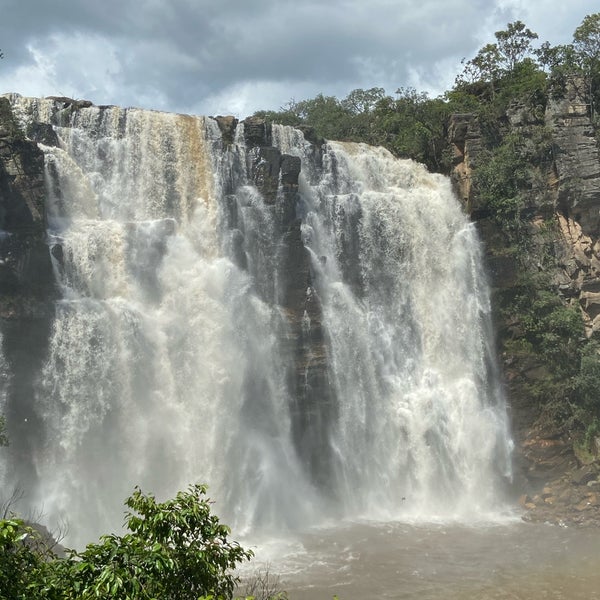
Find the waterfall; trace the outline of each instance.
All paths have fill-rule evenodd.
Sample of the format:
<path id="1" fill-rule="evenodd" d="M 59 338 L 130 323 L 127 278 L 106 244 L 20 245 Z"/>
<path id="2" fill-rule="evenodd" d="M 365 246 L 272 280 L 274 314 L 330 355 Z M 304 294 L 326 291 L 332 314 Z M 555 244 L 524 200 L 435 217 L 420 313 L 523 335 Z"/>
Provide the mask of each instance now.
<path id="1" fill-rule="evenodd" d="M 332 380 L 337 400 L 336 417 L 329 425 L 330 445 L 335 457 L 331 475 L 340 490 L 347 512 L 381 517 L 451 515 L 471 516 L 499 505 L 494 472 L 510 476 L 510 438 L 508 434 L 504 402 L 496 371 L 490 316 L 491 308 L 478 239 L 473 225 L 463 216 L 447 178 L 428 173 L 422 165 L 393 158 L 386 150 L 361 144 L 329 142 L 324 150 L 322 174 L 306 169 L 311 180 L 303 179 L 302 209 L 304 242 L 311 252 L 317 292 L 321 299 L 329 344 Z M 287 151 L 301 155 L 308 149 L 295 131 L 277 127 L 278 144 Z"/>
<path id="2" fill-rule="evenodd" d="M 410 161 L 397 160 L 380 148 L 330 142 L 318 150 L 293 129 L 273 126 L 273 151 L 302 160 L 298 189 L 281 182 L 271 195 L 259 186 L 252 170 L 266 169 L 265 151 L 246 145 L 243 122 L 227 142 L 214 119 L 111 107 L 57 108 L 53 101 L 12 97 L 14 111 L 25 124 L 34 120 L 53 125 L 60 145 L 42 146 L 46 163 L 48 237 L 60 290 L 45 365 L 37 376 L 36 409 L 43 428 L 30 460 L 35 472 L 28 500 L 51 520 L 66 519 L 70 524 L 68 543 L 80 545 L 122 523 L 122 501 L 136 484 L 164 498 L 194 482 L 207 483 L 218 513 L 238 532 L 284 533 L 332 518 L 466 518 L 499 510 L 502 481 L 510 475 L 510 446 L 504 402 L 495 369 L 489 300 L 476 233 L 459 208 L 447 180 Z M 289 272 L 297 256 L 307 256 L 305 273 Z M 299 251 L 288 250 L 298 227 Z M 282 228 L 283 212 L 292 216 Z"/>

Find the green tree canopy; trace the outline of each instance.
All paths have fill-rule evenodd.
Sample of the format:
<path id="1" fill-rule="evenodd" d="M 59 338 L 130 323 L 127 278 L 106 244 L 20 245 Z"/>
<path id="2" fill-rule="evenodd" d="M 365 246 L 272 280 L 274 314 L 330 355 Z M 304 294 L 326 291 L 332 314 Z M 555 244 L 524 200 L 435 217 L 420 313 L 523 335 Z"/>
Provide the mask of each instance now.
<path id="1" fill-rule="evenodd" d="M 591 14 L 586 16 L 579 27 L 575 31 L 573 37 L 573 46 L 580 57 L 590 66 L 597 66 L 600 59 L 600 13 Z"/>
<path id="2" fill-rule="evenodd" d="M 538 38 L 538 34 L 533 32 L 519 20 L 512 23 L 507 23 L 507 29 L 495 32 L 496 42 L 501 67 L 510 73 L 514 71 L 516 65 L 532 52 L 532 41 Z"/>
<path id="3" fill-rule="evenodd" d="M 127 513 L 125 524 L 129 531 L 121 536 L 113 534 L 101 537 L 98 543 L 89 544 L 83 552 L 68 549 L 66 558 L 58 558 L 39 545 L 39 537 L 19 519 L 0 520 L 0 600 L 15 600 L 31 598 L 46 600 L 130 599 L 135 600 L 197 600 L 201 598 L 230 599 L 237 581 L 233 569 L 253 555 L 228 538 L 230 531 L 211 511 L 210 501 L 205 498 L 206 487 L 194 484 L 185 492 L 179 492 L 174 499 L 159 503 L 153 495 L 144 495 L 138 488 L 125 503 L 132 511 Z"/>

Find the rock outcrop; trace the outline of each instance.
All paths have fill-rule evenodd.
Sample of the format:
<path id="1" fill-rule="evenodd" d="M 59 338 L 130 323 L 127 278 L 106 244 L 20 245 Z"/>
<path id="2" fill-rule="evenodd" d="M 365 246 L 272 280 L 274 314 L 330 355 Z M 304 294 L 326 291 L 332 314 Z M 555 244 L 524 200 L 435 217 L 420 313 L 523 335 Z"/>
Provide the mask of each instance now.
<path id="1" fill-rule="evenodd" d="M 597 237 L 600 231 L 600 157 L 594 131 L 589 114 L 590 107 L 585 98 L 584 82 L 574 77 L 568 83 L 563 93 L 558 97 L 551 95 L 546 110 L 545 120 L 552 133 L 554 162 L 559 185 L 558 208 L 578 222 L 585 234 Z"/>
<path id="2" fill-rule="evenodd" d="M 456 114 L 451 117 L 448 127 L 448 138 L 452 152 L 452 168 L 451 176 L 457 192 L 468 212 L 475 218 L 479 211 L 477 196 L 474 192 L 472 175 L 482 148 L 482 139 L 478 116 L 473 114 Z"/>
<path id="3" fill-rule="evenodd" d="M 272 146 L 271 125 L 260 118 L 251 117 L 243 121 L 249 173 L 266 203 L 272 206 L 276 226 L 275 239 L 279 241 L 279 248 L 273 251 L 277 258 L 278 273 L 274 274 L 279 282 L 279 297 L 277 301 L 286 314 L 289 325 L 284 346 L 294 358 L 294 371 L 290 375 L 290 384 L 295 402 L 293 424 L 297 447 L 305 449 L 307 454 L 301 458 L 309 465 L 312 473 L 326 482 L 328 475 L 328 467 L 316 450 L 327 443 L 326 419 L 321 423 L 314 423 L 311 416 L 317 403 L 323 408 L 332 405 L 332 391 L 329 385 L 325 339 L 322 323 L 322 314 L 320 301 L 314 287 L 309 253 L 303 243 L 301 233 L 301 222 L 297 215 L 298 191 L 298 179 L 301 169 L 301 161 L 299 157 L 281 153 L 279 149 Z M 318 443 L 311 445 L 303 442 L 306 435 Z"/>

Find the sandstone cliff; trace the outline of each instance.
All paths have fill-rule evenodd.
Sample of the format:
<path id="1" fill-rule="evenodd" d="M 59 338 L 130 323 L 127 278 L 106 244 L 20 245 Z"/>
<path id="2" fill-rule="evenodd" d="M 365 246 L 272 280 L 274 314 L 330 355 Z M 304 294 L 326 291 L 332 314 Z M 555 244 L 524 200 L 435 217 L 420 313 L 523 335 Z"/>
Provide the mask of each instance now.
<path id="1" fill-rule="evenodd" d="M 515 102 L 510 106 L 498 127 L 501 140 L 516 140 L 515 149 L 527 174 L 526 184 L 520 190 L 519 225 L 502 220 L 482 200 L 477 187 L 477 171 L 490 159 L 477 115 L 470 114 L 453 115 L 449 125 L 449 140 L 453 153 L 452 178 L 459 196 L 478 226 L 484 244 L 495 301 L 500 350 L 516 441 L 516 482 L 519 489 L 529 491 L 521 500 L 532 519 L 583 523 L 600 522 L 600 498 L 598 492 L 599 467 L 592 454 L 600 455 L 600 438 L 592 439 L 585 456 L 576 451 L 578 439 L 566 407 L 562 417 L 554 414 L 561 401 L 545 404 L 545 385 L 552 378 L 545 363 L 535 352 L 520 352 L 526 346 L 525 325 L 514 309 L 515 298 L 525 290 L 524 281 L 543 281 L 544 291 L 554 295 L 563 306 L 579 311 L 588 339 L 600 329 L 600 155 L 582 83 L 573 78 L 559 94 L 550 94 L 545 107 Z M 567 354 L 566 341 L 556 337 L 556 352 Z"/>

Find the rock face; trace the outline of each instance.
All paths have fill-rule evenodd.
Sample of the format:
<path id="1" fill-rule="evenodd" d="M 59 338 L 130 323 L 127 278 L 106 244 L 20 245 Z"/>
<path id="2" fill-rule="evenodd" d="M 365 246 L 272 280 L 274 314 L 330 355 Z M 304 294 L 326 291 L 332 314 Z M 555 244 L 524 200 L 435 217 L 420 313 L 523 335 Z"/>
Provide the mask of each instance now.
<path id="1" fill-rule="evenodd" d="M 54 281 L 49 251 L 45 237 L 45 209 L 44 158 L 36 143 L 25 138 L 15 122 L 7 98 L 0 98 L 0 331 L 2 335 L 2 353 L 9 367 L 10 377 L 8 394 L 13 400 L 7 405 L 6 415 L 13 433 L 11 440 L 11 452 L 26 452 L 29 440 L 26 424 L 35 419 L 31 404 L 33 397 L 32 367 L 36 372 L 45 357 L 52 310 L 52 300 L 55 296 Z"/>
<path id="2" fill-rule="evenodd" d="M 36 300 L 47 300 L 48 287 L 52 281 L 52 274 L 48 251 L 45 241 L 44 200 L 45 195 L 44 172 L 44 158 L 36 143 L 25 139 L 13 119 L 7 99 L 0 97 L 0 252 L 3 259 L 0 265 L 0 279 L 2 294 L 6 300 L 8 296 L 26 295 L 29 309 L 33 309 L 32 302 Z M 21 306 L 20 310 L 27 310 L 27 307 Z M 1 316 L 9 316 L 4 311 Z"/>
<path id="3" fill-rule="evenodd" d="M 561 235 L 554 242 L 560 268 L 554 275 L 555 283 L 564 295 L 579 300 L 589 336 L 600 328 L 598 299 L 595 295 L 595 282 L 600 274 L 600 156 L 582 85 L 578 79 L 568 80 L 563 95 L 551 96 L 545 111 L 514 104 L 506 114 L 506 132 L 518 132 L 527 143 L 534 144 L 532 131 L 544 129 L 550 137 L 551 144 L 550 155 L 544 158 L 537 167 L 537 189 L 529 191 L 528 208 L 531 226 L 530 234 L 534 240 L 539 233 L 543 218 L 555 217 Z M 482 151 L 482 139 L 477 116 L 460 114 L 452 116 L 448 131 L 449 141 L 455 155 L 451 176 L 458 193 L 469 213 L 476 222 L 485 242 L 492 283 L 495 288 L 506 289 L 514 285 L 518 267 L 509 251 L 508 242 L 480 204 L 472 176 Z"/>
<path id="4" fill-rule="evenodd" d="M 451 117 L 448 129 L 448 137 L 453 155 L 452 163 L 453 167 L 451 175 L 456 191 L 470 214 L 475 218 L 479 208 L 476 195 L 474 192 L 472 174 L 482 147 L 481 133 L 477 115 L 471 114 L 456 114 Z"/>
<path id="5" fill-rule="evenodd" d="M 546 107 L 515 105 L 510 107 L 501 126 L 503 135 L 517 134 L 522 143 L 533 149 L 541 147 L 540 138 L 545 138 L 544 154 L 531 164 L 532 182 L 522 216 L 527 217 L 531 260 L 529 265 L 519 265 L 506 235 L 479 203 L 473 179 L 483 147 L 477 119 L 475 115 L 455 115 L 450 122 L 448 136 L 454 155 L 452 178 L 457 192 L 476 223 L 484 243 L 491 282 L 497 302 L 517 292 L 520 272 L 525 268 L 533 273 L 547 269 L 540 258 L 549 245 L 556 260 L 549 275 L 555 290 L 565 303 L 580 307 L 588 336 L 600 329 L 600 156 L 582 82 L 572 78 L 560 93 L 551 94 Z M 504 357 L 504 371 L 511 409 L 516 448 L 517 488 L 529 490 L 529 495 L 523 497 L 521 503 L 530 512 L 529 519 L 571 523 L 600 522 L 600 511 L 591 490 L 573 484 L 571 475 L 580 464 L 573 451 L 572 441 L 556 429 L 539 426 L 540 408 L 523 390 L 536 385 L 548 375 L 540 364 L 525 359 Z M 519 340 L 519 324 L 499 321 L 499 325 L 508 339 Z M 550 240 L 544 224 L 552 221 L 557 224 Z"/>
<path id="6" fill-rule="evenodd" d="M 546 108 L 546 123 L 552 132 L 554 160 L 559 186 L 558 207 L 578 222 L 585 234 L 597 236 L 600 231 L 600 215 L 598 209 L 600 205 L 600 157 L 589 114 L 589 106 L 585 99 L 585 90 L 583 80 L 571 79 L 566 87 L 565 93 L 558 98 L 551 97 Z"/>
<path id="7" fill-rule="evenodd" d="M 283 154 L 272 143 L 271 125 L 260 118 L 251 117 L 243 121 L 249 173 L 253 182 L 273 212 L 276 229 L 275 238 L 280 240 L 279 248 L 273 252 L 277 255 L 277 277 L 280 297 L 276 300 L 286 314 L 289 326 L 285 343 L 286 350 L 294 357 L 294 370 L 290 375 L 290 386 L 295 400 L 294 433 L 297 447 L 305 449 L 306 455 L 301 458 L 310 466 L 310 470 L 325 481 L 328 475 L 328 467 L 317 453 L 316 448 L 326 444 L 327 432 L 324 424 L 315 424 L 311 419 L 314 405 L 328 406 L 332 405 L 332 395 L 327 372 L 326 344 L 322 324 L 321 303 L 314 288 L 309 253 L 302 241 L 300 220 L 297 216 L 298 190 L 298 179 L 301 168 L 301 161 L 299 157 Z M 318 440 L 318 444 L 310 450 L 311 445 L 302 442 L 309 432 L 312 440 Z"/>

